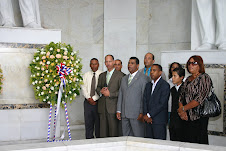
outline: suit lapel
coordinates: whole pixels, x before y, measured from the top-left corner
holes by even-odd
[[[104,82],[104,87],[107,86],[106,82],[106,78],[107,72],[108,71],[104,72],[103,80]]]
[[[157,92],[159,91],[157,90],[161,87],[162,79],[161,77],[157,84],[152,94],[153,95]]]

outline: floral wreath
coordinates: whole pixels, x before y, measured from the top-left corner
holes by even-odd
[[[31,70],[30,82],[33,86],[34,91],[35,95],[35,98],[40,100],[40,102],[44,102],[50,104],[57,104],[58,93],[62,79],[63,79],[65,85],[63,91],[61,102],[61,106],[69,101],[71,103],[79,93],[80,87],[82,83],[81,68],[82,70],[81,58],[79,58],[77,52],[72,50],[74,49],[69,45],[58,43],[51,42],[50,44],[45,46],[45,48],[38,49],[34,55],[34,58],[29,66]],[[62,66],[64,70],[59,71]]]
[[[0,93],[2,93],[2,87],[4,78],[3,77],[3,73],[1,68],[1,64],[0,67]]]

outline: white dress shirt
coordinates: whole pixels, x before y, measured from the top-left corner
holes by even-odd
[[[87,99],[91,98],[90,93],[91,91],[91,87],[93,75],[94,72],[93,71],[89,71],[85,73],[83,77],[83,85],[81,86],[83,93],[84,97]],[[103,72],[99,70],[98,69],[95,73],[96,82],[95,87],[95,88],[97,87],[99,75]],[[95,102],[97,100],[99,99],[99,95],[95,92],[95,94],[92,98]]]

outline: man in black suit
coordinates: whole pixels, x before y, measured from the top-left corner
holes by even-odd
[[[143,109],[144,115],[144,120],[146,123],[146,137],[148,138],[161,139],[166,140],[166,126],[168,118],[168,101],[170,93],[170,87],[168,83],[164,80],[163,80],[161,76],[162,72],[162,68],[161,65],[157,64],[153,64],[151,70],[151,75],[152,81],[146,84],[146,87],[144,92],[143,103],[144,111]]]

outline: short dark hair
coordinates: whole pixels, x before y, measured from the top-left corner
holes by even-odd
[[[155,57],[154,54],[153,54],[149,52],[145,54],[151,54],[152,56],[153,61]]]
[[[99,62],[97,58],[93,58],[90,60],[90,64],[92,60],[96,60],[99,64]]]
[[[136,60],[136,64],[139,64],[139,59],[136,57],[130,57],[130,59]]]
[[[107,56],[111,56],[114,61],[114,56],[110,54],[109,54],[105,56],[105,60]]]
[[[193,58],[195,62],[197,62],[199,66],[200,70],[199,68],[199,73],[205,73],[205,70],[203,60],[201,56],[195,55],[193,56],[191,56],[188,60],[186,64],[187,71],[190,73],[189,69],[188,68],[188,64],[190,59]]]
[[[162,66],[158,64],[154,64],[151,66],[158,66],[159,70],[162,71]]]
[[[116,61],[120,61],[121,63],[122,66],[122,61],[119,59],[114,60]]]
[[[178,77],[185,77],[185,69],[181,68],[176,68],[172,71],[174,72],[178,72],[176,73],[180,76]]]
[[[169,79],[173,76],[172,75],[171,69],[173,65],[173,64],[177,64],[179,68],[182,68],[182,65],[181,64],[177,62],[174,62],[170,65],[169,70],[169,77],[168,75]]]

